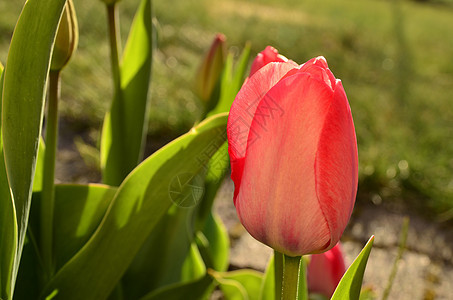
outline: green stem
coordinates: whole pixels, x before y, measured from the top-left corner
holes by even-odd
[[[42,257],[44,265],[46,280],[50,278],[54,273],[53,254],[53,225],[55,188],[54,184],[55,170],[55,162],[57,145],[58,129],[58,101],[60,97],[60,76],[59,71],[50,71],[49,78],[49,91],[47,111],[46,132],[46,148],[44,158],[43,181],[41,196],[41,233],[40,231]]]
[[[299,270],[301,257],[299,256],[293,257],[284,255],[284,261],[282,289],[281,300],[298,300],[299,275]]]
[[[274,272],[275,292],[275,300],[277,300],[281,297],[282,287],[283,269],[283,265],[284,255],[278,251],[274,250]]]
[[[111,52],[111,62],[112,74],[115,92],[120,91],[120,71],[119,62],[120,44],[119,23],[118,12],[117,8],[116,3],[107,5],[108,25],[110,46]]]

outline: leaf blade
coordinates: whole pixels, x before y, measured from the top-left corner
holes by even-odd
[[[153,32],[151,0],[142,0],[134,19],[121,63],[120,70],[121,92],[115,95],[110,110],[105,117],[101,139],[101,163],[103,174],[103,183],[118,186],[127,175],[143,159],[144,141],[147,133],[149,100],[148,93],[151,76],[151,71],[153,47]]]
[[[13,283],[17,273],[18,265],[24,242],[30,208],[32,187],[35,170],[37,152],[41,130],[45,92],[54,40],[59,22],[66,0],[28,0],[25,4],[15,28],[11,42],[4,77],[2,107],[2,127],[4,154],[6,170],[17,215],[18,234],[17,257],[14,268]]]
[[[17,245],[17,224],[15,207],[11,197],[4,159],[2,133],[0,130],[0,298],[8,299],[12,298],[13,290],[13,286],[12,282],[13,278],[13,268],[16,255]],[[3,67],[0,62],[0,99],[2,98],[3,80]],[[2,108],[0,104],[0,114]]]
[[[331,300],[352,299],[359,299],[362,282],[368,258],[371,251],[374,240],[374,236],[372,236],[357,257],[351,265],[343,276],[334,293]]]
[[[223,114],[211,118],[201,123],[186,134],[161,149],[146,160],[129,175],[118,190],[101,224],[94,235],[87,243],[57,274],[46,288],[47,294],[56,289],[59,291],[59,297],[66,299],[102,299],[108,296],[110,292],[123,274],[142,244],[158,222],[171,206],[168,189],[172,180],[181,172],[192,172],[196,175],[210,157],[200,156],[215,138],[225,138],[227,114]],[[77,274],[86,274],[78,277]]]

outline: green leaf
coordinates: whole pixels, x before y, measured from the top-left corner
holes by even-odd
[[[3,144],[6,169],[17,215],[18,234],[17,257],[13,271],[17,273],[18,264],[22,250],[28,221],[32,188],[32,183],[35,171],[37,152],[42,123],[45,92],[52,50],[57,28],[66,0],[28,0],[25,4],[13,34],[4,75],[2,121]]]
[[[274,267],[275,256],[273,255],[270,259],[267,266],[262,283],[260,291],[260,299],[265,300],[275,300],[275,265]]]
[[[2,134],[0,130],[0,298],[5,299],[11,299],[13,292],[13,268],[16,255],[17,245],[17,225],[15,208],[11,197],[4,159]],[[3,82],[3,66],[0,62],[0,100],[2,96]],[[1,111],[1,104],[0,106],[0,113]]]
[[[35,174],[33,182],[33,186],[32,191],[35,192],[39,192],[42,190],[43,178],[44,161],[45,149],[45,145],[44,141],[42,137],[40,137],[38,149],[37,159],[36,163]]]
[[[122,280],[124,291],[128,298],[135,299],[163,286],[181,281],[183,265],[186,258],[189,254],[193,237],[193,228],[192,224],[193,212],[193,208],[183,208],[173,205],[157,224],[134,259]]]
[[[126,270],[144,242],[159,221],[167,212],[172,205],[169,190],[173,180],[183,174],[198,174],[210,157],[205,155],[201,155],[216,137],[224,135],[226,128],[227,114],[223,114],[208,119],[201,123],[186,134],[162,148],[151,156],[141,164],[127,177],[118,190],[104,218],[95,233],[85,245],[55,276],[46,288],[45,295],[57,288],[60,299],[103,299],[108,296]]]
[[[208,257],[202,257],[215,265],[208,264],[208,266],[220,271],[225,271],[228,265],[229,244],[228,235],[224,228],[212,219],[206,224],[206,218],[211,217],[212,204],[221,180],[228,169],[228,163],[227,145],[224,141],[226,137],[220,136],[213,139],[209,147],[200,155],[209,156],[215,153],[207,165],[203,197],[199,205],[183,209],[172,207],[158,224],[143,246],[126,273],[122,280],[124,292],[130,298],[135,298],[157,288],[183,280],[193,279],[193,276],[187,277],[187,269],[184,269],[183,265],[188,254],[196,231],[193,224],[194,217],[202,222],[211,242],[204,252],[209,252]],[[203,178],[199,176],[200,181],[196,184],[203,188]],[[210,215],[206,217],[198,215],[207,210]]]
[[[206,268],[195,243],[192,243],[190,249],[189,255],[185,259],[182,269],[181,281],[167,285],[150,292],[141,299],[181,299],[186,298],[189,294],[191,299],[207,299],[210,291],[213,287],[213,279],[209,276],[206,275]]]
[[[186,258],[183,265],[182,269],[182,273],[181,280],[183,282],[191,281],[197,278],[200,278],[206,274],[206,267],[202,258],[195,242],[194,241],[191,245],[189,254]]]
[[[90,238],[100,223],[108,207],[116,192],[117,188],[99,184],[78,185],[78,184],[59,184],[55,186],[55,208],[54,231],[54,257],[57,269],[61,268]],[[40,230],[39,226],[40,222],[40,192],[33,193],[28,232],[26,242],[24,248],[18,275],[18,282],[16,287],[15,298],[20,299],[33,299],[39,294],[42,287],[40,283],[40,274],[42,271],[42,263],[36,241],[39,240]]]
[[[65,184],[55,186],[55,205],[54,228],[54,252],[57,270],[65,264],[89,239],[99,225],[107,210],[108,206],[111,202],[118,188],[99,184],[77,185]]]
[[[243,269],[235,271],[227,272],[216,272],[211,270],[209,273],[215,278],[224,294],[225,298],[233,300],[234,299],[247,299],[252,300],[259,299],[260,292],[263,279],[263,274],[259,272],[252,270]]]
[[[264,276],[260,292],[260,299],[265,300],[271,300],[280,299],[281,292],[282,288],[283,268],[283,263],[284,261],[283,254],[279,252],[274,250],[274,252],[268,263]],[[278,278],[278,280],[275,279]]]
[[[208,219],[202,231],[197,233],[197,243],[204,260],[209,268],[211,268],[217,271],[226,271],[229,264],[229,247],[230,245],[228,233],[224,225],[219,217],[212,212],[208,217]]]
[[[198,279],[192,281],[179,283],[167,286],[160,289],[152,292],[141,299],[142,300],[159,300],[163,299],[168,300],[196,299],[208,299],[210,292],[212,289],[213,277],[206,275]]]
[[[374,236],[372,236],[354,261],[343,276],[334,293],[331,299],[334,300],[342,300],[347,299],[358,300],[359,298],[364,274],[369,255],[371,251],[374,240]]]
[[[121,63],[120,70],[121,92],[114,97],[111,107],[104,120],[101,141],[101,162],[103,182],[110,185],[118,186],[132,169],[136,167],[143,157],[144,141],[147,133],[148,119],[147,115],[149,103],[148,90],[151,77],[151,71],[153,44],[153,32],[151,0],[142,0],[134,19]]]
[[[222,183],[229,168],[228,144],[223,140],[227,137],[220,137],[212,141],[214,146],[206,151],[209,152],[213,149],[219,148],[206,165],[205,190],[203,195],[203,199],[198,207],[196,222],[195,226],[197,230],[202,230],[211,214],[212,206],[218,190]]]
[[[230,110],[232,103],[236,95],[240,89],[244,80],[245,74],[247,70],[250,53],[250,45],[251,44],[247,43],[242,52],[240,57],[236,68],[233,73],[233,56],[231,53],[227,56],[227,60],[225,64],[224,71],[222,75],[220,86],[220,98],[215,108],[211,110],[208,114],[209,117],[218,113],[227,112]]]
[[[36,242],[28,230],[25,241],[21,258],[20,265],[17,276],[17,280],[14,293],[14,300],[23,300],[36,299],[42,288],[41,284],[42,274],[42,266]],[[31,215],[33,214],[33,210],[39,211],[39,206],[37,209],[33,209],[34,204],[33,203]],[[30,223],[32,223],[33,219],[30,219]]]

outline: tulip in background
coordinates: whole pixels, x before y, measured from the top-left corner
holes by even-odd
[[[340,243],[339,243],[329,251],[319,254],[315,254],[311,256],[307,271],[308,289],[310,293],[318,293],[330,298],[333,294],[337,286],[346,270],[342,249]]]
[[[215,37],[208,52],[204,58],[198,72],[196,76],[195,85],[195,91],[200,99],[209,106],[209,102],[213,96],[216,87],[219,81],[225,64],[226,54],[226,39],[224,35],[219,33]]]

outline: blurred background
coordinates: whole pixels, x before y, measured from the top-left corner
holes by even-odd
[[[268,45],[274,46],[282,54],[300,64],[317,55],[325,56],[335,76],[342,79],[351,107],[355,123],[359,148],[360,175],[358,203],[375,206],[383,205],[394,211],[404,212],[408,210],[443,228],[452,229],[453,219],[453,1],[449,0],[388,0],[307,0],[303,1],[291,0],[155,0],[154,5],[158,39],[157,50],[154,55],[149,134],[149,153],[188,130],[201,114],[202,105],[193,92],[194,76],[203,56],[217,32],[225,33],[230,51],[239,55],[246,42],[251,42],[253,57]],[[89,171],[85,167],[80,175],[75,168],[60,171],[60,180],[100,180],[96,168],[96,149],[103,117],[112,98],[105,8],[99,0],[74,0],[79,22],[80,38],[78,50],[63,75],[61,114],[62,138],[60,147],[72,153],[82,152]],[[0,1],[0,60],[5,63],[13,29],[23,4],[23,0]],[[120,5],[123,45],[139,0],[121,0]],[[77,160],[68,153],[69,162]]]

